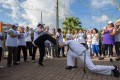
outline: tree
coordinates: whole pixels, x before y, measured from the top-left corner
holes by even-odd
[[[71,18],[66,18],[66,19],[63,23],[63,32],[65,32],[66,34],[67,30],[69,30],[73,32],[75,31],[73,30],[79,30],[81,27],[81,23],[78,18],[70,17]]]

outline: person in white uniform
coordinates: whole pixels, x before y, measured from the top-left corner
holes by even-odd
[[[82,42],[80,43],[85,43],[84,34],[82,29],[80,29],[78,35],[78,39]]]
[[[82,61],[85,65],[86,67],[87,65],[87,68],[96,73],[102,74],[105,75],[111,75],[113,72],[114,77],[119,77],[120,74],[118,69],[116,65],[112,66],[106,66],[98,65],[94,65],[90,57],[90,53],[83,45],[78,42],[73,40],[68,40],[70,41],[66,41],[65,43],[60,44],[60,47],[69,46],[70,48],[68,52],[67,53],[67,65],[68,67],[66,68],[70,70],[75,67],[73,67],[74,65],[74,58],[78,58],[82,60]]]
[[[51,48],[51,42],[48,40],[46,40],[45,43],[46,57],[47,58],[54,58],[52,57]],[[49,26],[45,27],[45,33],[50,34],[51,34],[49,31],[49,27],[47,27]]]
[[[70,30],[68,30],[66,35],[66,39],[69,40],[73,40],[73,35]]]
[[[20,59],[21,51],[22,50],[24,58],[24,62],[28,61],[27,60],[27,53],[26,44],[26,40],[25,42],[26,35],[24,31],[25,28],[24,27],[25,26],[20,27],[20,29],[18,33],[21,35],[18,37],[18,42],[17,40],[18,46],[18,50],[17,59],[17,63],[20,63]]]
[[[33,42],[40,36],[41,36],[45,33],[44,30],[44,24],[41,22],[40,21],[34,31],[34,38]],[[32,62],[35,62],[35,58],[37,47],[33,46],[32,58]],[[39,51],[40,53],[40,50]]]
[[[18,25],[13,25],[12,28],[7,31],[7,34],[6,45],[8,48],[8,54],[7,63],[7,67],[11,67],[12,61],[13,59],[13,65],[18,65],[17,61],[17,57],[18,45],[17,43],[19,34],[17,31]]]
[[[32,56],[32,49],[33,47],[32,42],[32,38],[31,38],[32,36],[32,32],[31,32],[29,27],[27,25],[25,33],[26,35],[26,40],[25,38],[27,48],[29,51],[29,55]]]
[[[88,30],[87,33],[87,39],[86,39],[88,47],[89,47],[89,52],[92,53],[92,46],[91,48],[92,40],[92,30]]]

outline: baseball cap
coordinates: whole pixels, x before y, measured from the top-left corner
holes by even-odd
[[[116,22],[116,23],[119,22],[120,22],[120,20],[119,18]]]
[[[108,21],[108,24],[112,24],[113,22],[112,21]]]

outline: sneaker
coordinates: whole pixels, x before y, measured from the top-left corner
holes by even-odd
[[[71,70],[76,68],[72,66],[71,66],[66,67],[67,70]]]
[[[107,58],[109,58],[109,55],[106,55]]]
[[[115,65],[114,66],[115,68],[116,69],[112,70],[114,77],[119,77],[120,73],[117,66]]]
[[[29,60],[25,60],[24,62],[29,62]]]
[[[62,57],[66,57],[64,54]]]
[[[115,58],[116,61],[120,61],[120,58]]]
[[[104,60],[104,58],[103,57],[99,57],[99,60]]]
[[[30,61],[33,63],[35,63],[35,60]]]
[[[39,66],[45,66],[41,63],[39,63]]]
[[[110,62],[113,62],[113,60],[114,59],[110,58]]]
[[[79,68],[76,66],[74,66],[74,68]]]
[[[53,59],[52,55],[51,57],[50,55],[50,59]]]

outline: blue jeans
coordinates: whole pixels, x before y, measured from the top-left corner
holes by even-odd
[[[93,53],[97,53],[95,54],[100,55],[99,46],[100,45],[92,44],[92,49]]]

